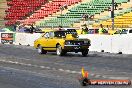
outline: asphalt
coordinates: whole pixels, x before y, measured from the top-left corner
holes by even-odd
[[[32,47],[28,46],[26,46],[4,45],[0,44],[0,88],[83,88],[78,81],[78,79],[81,75],[81,67],[84,67],[89,73],[89,79],[127,79],[132,80],[132,55],[117,54],[105,53],[93,52],[89,52],[89,55],[86,57],[82,57],[80,53],[76,54],[77,53],[69,53],[65,56],[61,57],[57,56],[55,52],[51,53],[47,53],[46,55],[40,55],[36,52],[38,51]],[[122,85],[118,86],[112,85],[102,85],[104,86],[98,85],[90,85],[85,88],[132,88],[132,86],[126,86]]]

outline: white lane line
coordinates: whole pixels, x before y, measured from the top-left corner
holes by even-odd
[[[73,74],[81,74],[81,72],[77,71],[65,70],[60,68],[60,69],[53,68],[44,66],[33,65],[31,64],[20,63],[15,61],[14,63],[14,61],[0,60],[0,62],[8,63],[20,65],[33,67],[45,69],[44,68],[46,69],[59,71]]]
[[[108,79],[132,79],[132,78],[128,77],[120,77],[114,76],[116,77],[112,76],[102,75],[95,75],[95,77],[100,77]]]
[[[81,72],[77,71],[65,70],[60,68],[60,69],[53,68],[44,66],[33,65],[31,64],[20,63],[15,61],[16,62],[4,60],[0,60],[0,62],[2,62],[14,64],[20,65],[33,67],[45,69],[44,68],[46,69],[59,71],[73,74],[81,74]],[[89,75],[93,76],[97,78],[100,77],[111,79],[131,79],[128,77],[111,77],[113,76],[109,77],[107,76],[94,74],[93,73]]]
[[[57,69],[60,71],[65,71],[62,69]]]
[[[69,70],[64,70],[69,73],[70,72],[72,71]]]
[[[103,77],[100,75],[96,75],[94,76],[98,78],[99,77]]]
[[[33,66],[31,64],[27,64],[27,66]]]
[[[95,76],[95,74],[90,74],[91,76]]]
[[[41,76],[41,77],[48,77],[48,78],[52,78],[51,74],[49,75],[48,74],[38,73],[38,72],[29,71],[29,70],[20,70],[21,69],[11,68],[11,67],[3,67],[3,66],[0,66],[2,68],[6,69],[5,72],[6,70],[14,70],[15,71],[21,72],[21,71],[26,73],[30,73],[36,75],[36,76]],[[55,76],[55,77],[60,78],[60,76],[57,75],[57,76]],[[54,76],[53,77],[54,77]]]
[[[52,69],[49,67],[44,67],[47,69]]]
[[[109,78],[104,75],[101,77],[105,78]]]
[[[71,71],[72,74],[73,72],[73,74],[78,72],[74,71]]]
[[[103,78],[110,79],[132,79],[132,78],[128,77],[125,77],[121,76],[123,77],[115,76],[111,76],[103,75],[93,74],[93,73],[89,75],[93,76],[97,78],[101,78],[99,77]]]
[[[56,70],[56,68],[52,68],[52,70]]]
[[[107,78],[114,79],[129,79],[129,77],[109,77]]]
[[[41,68],[45,68],[45,66],[40,66]]]

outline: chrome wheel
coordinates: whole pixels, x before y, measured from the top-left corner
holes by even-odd
[[[38,49],[38,53],[41,54],[46,54],[48,52],[46,51],[45,51],[41,45],[39,45],[37,51]]]
[[[60,55],[58,56],[62,55],[62,47],[59,45],[58,44],[56,51],[57,55]]]

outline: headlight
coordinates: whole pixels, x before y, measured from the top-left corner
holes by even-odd
[[[84,41],[84,44],[89,43],[89,41]]]

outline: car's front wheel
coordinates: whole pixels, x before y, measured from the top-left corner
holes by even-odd
[[[62,56],[66,54],[67,53],[63,51],[61,45],[57,45],[56,52],[58,56]]]
[[[38,53],[41,54],[46,54],[47,52],[47,50],[46,52],[40,44],[38,47]]]
[[[89,50],[87,49],[82,51],[82,56],[86,57],[88,53]]]

